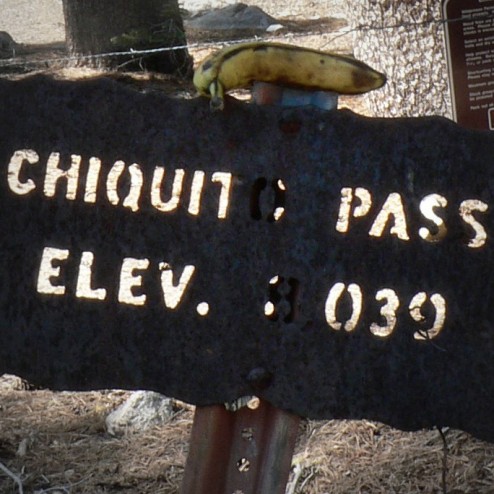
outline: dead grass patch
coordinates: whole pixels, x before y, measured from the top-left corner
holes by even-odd
[[[2,390],[0,394],[0,461],[21,479],[26,493],[114,494],[178,494],[184,469],[193,415],[192,410],[177,403],[174,416],[165,426],[115,439],[105,432],[105,416],[129,396],[127,391],[106,391],[78,393],[18,390]],[[402,432],[382,424],[368,421],[318,421],[304,420],[301,426],[287,494],[398,493],[443,493],[443,443],[438,431]],[[446,484],[448,494],[472,493],[486,494],[494,492],[494,445],[477,440],[460,431],[450,430],[446,432],[448,446]],[[0,493],[18,493],[17,485],[0,471]]]

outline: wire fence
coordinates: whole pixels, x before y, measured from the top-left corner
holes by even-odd
[[[432,17],[423,21],[415,21],[378,25],[369,25],[363,24],[353,27],[346,27],[331,31],[317,30],[319,31],[284,32],[272,34],[254,35],[249,37],[210,41],[202,41],[172,46],[160,47],[149,49],[132,49],[121,51],[111,51],[95,54],[82,55],[58,56],[30,60],[16,54],[16,49],[12,47],[12,57],[0,59],[0,67],[28,66],[33,68],[40,67],[46,67],[51,64],[67,64],[107,58],[124,57],[143,57],[160,53],[169,52],[186,49],[190,51],[217,48],[243,42],[268,41],[277,41],[314,36],[329,36],[321,48],[329,46],[340,38],[360,32],[382,31],[399,29],[416,30],[431,26],[439,27],[449,23],[470,22],[484,22],[488,19],[494,19],[494,14],[489,12],[483,12],[473,15],[469,15],[448,19],[439,19]]]

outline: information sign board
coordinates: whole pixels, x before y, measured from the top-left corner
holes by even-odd
[[[477,129],[494,130],[494,0],[442,0],[443,14],[445,21],[445,35],[450,79],[450,84],[453,102],[453,114],[456,122],[463,126]]]
[[[104,388],[150,389],[199,405],[220,403],[254,393],[277,406],[311,418],[373,418],[407,430],[442,424],[463,429],[485,439],[494,440],[494,346],[493,243],[494,137],[489,133],[468,131],[443,118],[397,119],[368,119],[346,111],[260,107],[228,100],[224,112],[211,113],[206,99],[174,100],[157,93],[142,94],[109,81],[60,82],[40,77],[14,82],[0,80],[0,372],[11,372],[53,389],[78,390]]]

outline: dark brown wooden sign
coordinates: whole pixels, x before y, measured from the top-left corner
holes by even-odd
[[[443,12],[445,23],[446,48],[448,61],[450,86],[453,100],[453,112],[455,120],[462,126],[477,129],[494,130],[494,0],[442,0]]]
[[[228,100],[224,112],[210,113],[208,100],[177,101],[156,93],[142,94],[105,80],[70,83],[39,77],[17,82],[0,81],[0,372],[16,373],[39,385],[68,390],[107,388],[151,389],[199,405],[224,402],[253,393],[281,408],[314,418],[370,418],[408,430],[446,424],[494,441],[494,344],[493,245],[494,135],[470,131],[442,118],[400,119],[367,119],[346,111],[258,107]]]

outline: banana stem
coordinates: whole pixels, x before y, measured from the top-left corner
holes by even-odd
[[[216,79],[209,85],[209,91],[211,96],[210,105],[211,110],[214,111],[223,110],[224,106],[224,88],[222,84]]]

